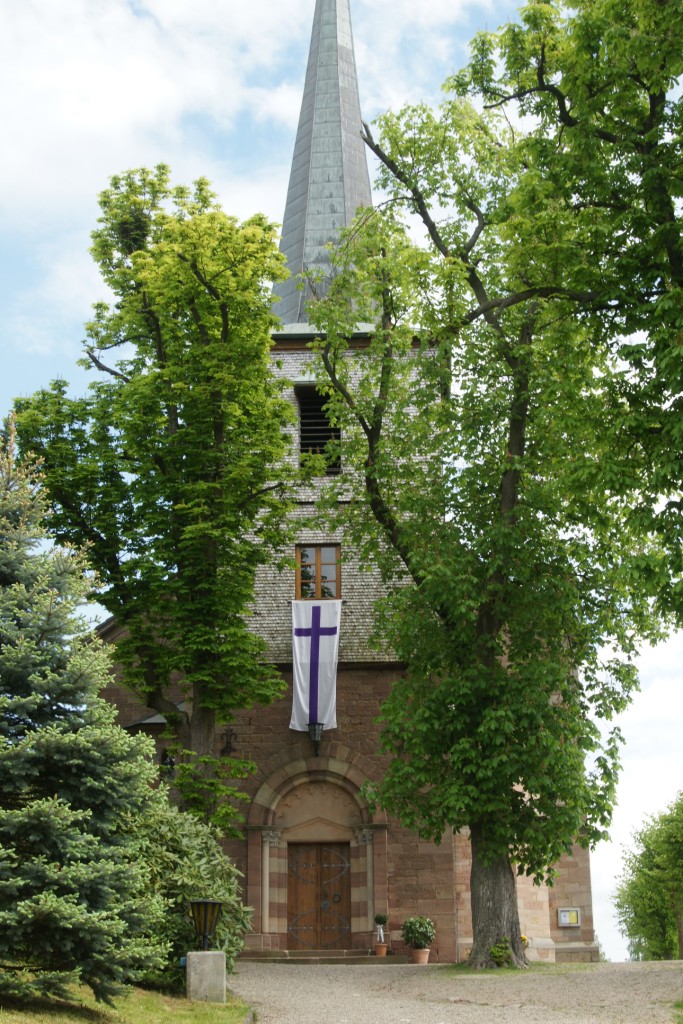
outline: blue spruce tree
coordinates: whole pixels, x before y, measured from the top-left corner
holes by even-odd
[[[165,902],[149,884],[150,872],[137,823],[158,797],[151,788],[156,776],[148,740],[130,736],[114,724],[114,711],[97,696],[109,672],[107,653],[94,639],[78,613],[90,584],[81,554],[49,545],[45,527],[46,510],[38,472],[16,465],[13,455],[13,429],[0,439],[0,965],[0,994],[34,995],[40,993],[64,996],[72,983],[87,982],[98,999],[109,1002],[123,985],[162,965],[165,946],[157,936]]]

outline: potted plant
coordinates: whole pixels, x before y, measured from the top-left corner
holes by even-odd
[[[376,926],[375,955],[383,957],[387,955],[387,945],[385,938],[384,928],[388,922],[388,918],[386,914],[377,913],[374,918]]]
[[[426,964],[429,958],[430,948],[436,934],[434,924],[430,918],[423,916],[417,916],[406,919],[402,926],[402,937],[405,944],[411,947],[411,956],[413,963]]]

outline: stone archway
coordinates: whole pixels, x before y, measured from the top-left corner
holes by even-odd
[[[293,862],[301,863],[301,851],[305,849],[308,860],[315,857],[315,845],[325,852],[323,860],[348,858],[348,897],[335,890],[330,899],[348,900],[349,918],[345,933],[345,948],[371,948],[374,913],[386,906],[386,822],[373,820],[360,790],[365,778],[358,769],[344,764],[342,773],[330,759],[315,758],[315,767],[299,761],[283,765],[260,789],[250,807],[247,899],[254,908],[254,931],[246,944],[251,948],[302,948],[301,931],[294,935],[291,922],[307,912],[309,924],[316,919],[305,906],[298,907],[292,872],[301,874]],[[339,949],[341,939],[331,939]]]

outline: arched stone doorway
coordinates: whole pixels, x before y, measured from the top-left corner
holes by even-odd
[[[375,912],[386,911],[387,891],[386,852],[386,821],[374,821],[360,790],[365,779],[356,766],[333,764],[331,759],[315,758],[315,770],[298,761],[285,765],[261,786],[251,807],[248,834],[249,847],[247,888],[248,900],[254,910],[254,929],[247,942],[249,948],[294,949],[370,949]]]

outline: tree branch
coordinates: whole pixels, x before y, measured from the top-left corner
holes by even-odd
[[[463,318],[465,323],[469,324],[493,310],[501,311],[519,304],[538,298],[563,298],[582,303],[596,303],[600,300],[597,293],[589,291],[576,291],[556,286],[535,286],[501,298],[491,299],[471,310]],[[609,304],[605,303],[602,307],[594,304],[594,308],[608,308]]]
[[[99,360],[90,346],[86,346],[86,353],[88,357],[97,369],[125,382],[126,383],[130,383],[131,378],[121,372],[106,365]]]
[[[432,240],[439,252],[446,258],[450,255],[450,251],[441,236],[435,223],[432,219],[422,193],[395,161],[384,151],[374,139],[368,124],[364,121],[361,133],[361,138],[370,149],[387,168],[409,191]]]
[[[477,226],[468,241],[464,247],[463,252],[467,257],[475,246],[486,225],[486,221],[483,213],[479,207],[468,197],[464,198],[466,207],[474,214],[477,220]]]
[[[461,252],[456,254],[451,252],[442,237],[435,222],[431,216],[427,203],[419,187],[401,167],[382,148],[374,139],[368,125],[363,121],[362,139],[392,174],[407,188],[434,245],[445,259],[459,258],[466,270],[467,281],[479,304],[479,315],[483,315],[491,327],[501,334],[500,326],[494,312],[498,306],[489,302],[485,287],[475,268],[469,259],[469,255],[480,236],[485,226],[483,215],[470,199],[464,198],[469,209],[476,215],[479,222],[473,234]]]

